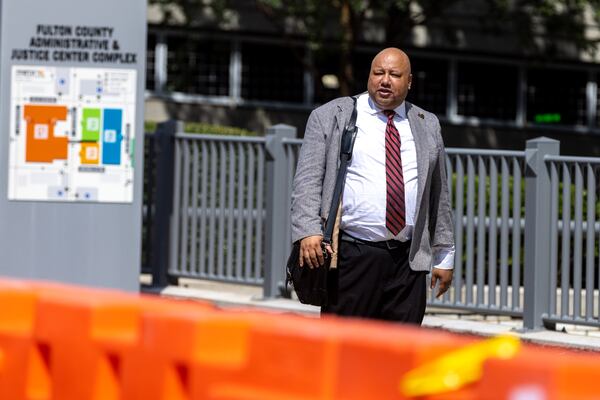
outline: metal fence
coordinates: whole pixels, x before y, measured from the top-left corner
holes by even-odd
[[[588,325],[598,325],[600,302],[598,291],[600,284],[600,259],[598,251],[598,237],[600,230],[600,204],[598,200],[600,169],[600,159],[594,158],[547,156],[545,162],[550,172],[551,192],[550,214],[551,224],[549,248],[550,252],[550,296],[547,320],[553,322],[568,322]]]
[[[522,317],[526,328],[552,327],[556,322],[600,326],[598,291],[600,284],[598,245],[600,228],[600,204],[598,200],[600,159],[564,157],[558,155],[558,142],[542,138],[528,141],[525,151],[501,151],[474,149],[447,149],[448,179],[455,220],[456,251],[454,281],[450,290],[440,300],[430,296],[428,302],[431,306]],[[151,232],[145,236],[144,253],[155,284],[161,285],[181,277],[200,278],[263,285],[265,297],[281,295],[284,276],[284,266],[290,247],[290,220],[289,209],[292,181],[301,140],[295,138],[295,128],[281,125],[270,128],[265,137],[251,138],[185,134],[180,123],[169,122],[160,125],[152,139],[156,161],[154,169],[154,196],[148,195],[155,203],[145,205],[147,227]]]
[[[174,213],[171,226],[169,274],[191,277],[257,284],[262,284],[263,271],[264,235],[263,222],[265,218],[265,151],[263,138],[246,138],[178,133],[175,138]]]
[[[499,314],[521,315],[523,306],[520,288],[522,284],[522,255],[524,216],[524,200],[522,194],[524,182],[524,152],[458,149],[447,149],[447,167],[450,193],[455,219],[455,237],[456,247],[454,279],[452,289],[441,299],[435,299],[433,293],[428,302],[432,305]]]

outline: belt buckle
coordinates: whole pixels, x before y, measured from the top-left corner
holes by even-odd
[[[394,240],[388,240],[384,243],[386,243],[386,247],[390,250],[391,250],[395,249],[399,247],[399,244]]]

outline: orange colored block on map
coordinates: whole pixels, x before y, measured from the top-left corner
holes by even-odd
[[[63,106],[54,106],[26,105],[24,108],[24,118],[27,124],[26,157],[26,162],[51,162],[57,159],[67,159],[68,141],[68,137],[55,137],[55,126],[57,121],[65,121],[67,116],[68,109]]]
[[[100,152],[98,143],[82,143],[81,146],[80,156],[82,164],[99,164],[99,154]]]

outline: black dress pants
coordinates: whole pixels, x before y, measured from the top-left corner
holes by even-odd
[[[321,308],[322,314],[328,314],[421,324],[424,316],[426,304],[426,271],[412,271],[409,266],[409,254],[410,242],[401,244],[396,248],[392,249],[377,247],[370,244],[341,240],[339,244],[338,268],[330,270],[328,279],[330,298],[329,304]]]

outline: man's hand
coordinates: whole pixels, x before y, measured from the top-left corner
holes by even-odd
[[[309,236],[302,239],[301,238],[300,245],[299,264],[302,268],[305,264],[312,268],[316,268],[324,264],[323,250],[322,252],[321,244],[323,237],[320,235],[315,235],[313,236]],[[326,249],[332,255],[332,248],[328,245]]]
[[[453,274],[453,269],[448,270],[446,269],[432,268],[431,284],[430,286],[433,291],[439,280],[438,292],[437,290],[436,298],[438,298],[446,292],[450,286],[452,280]]]

